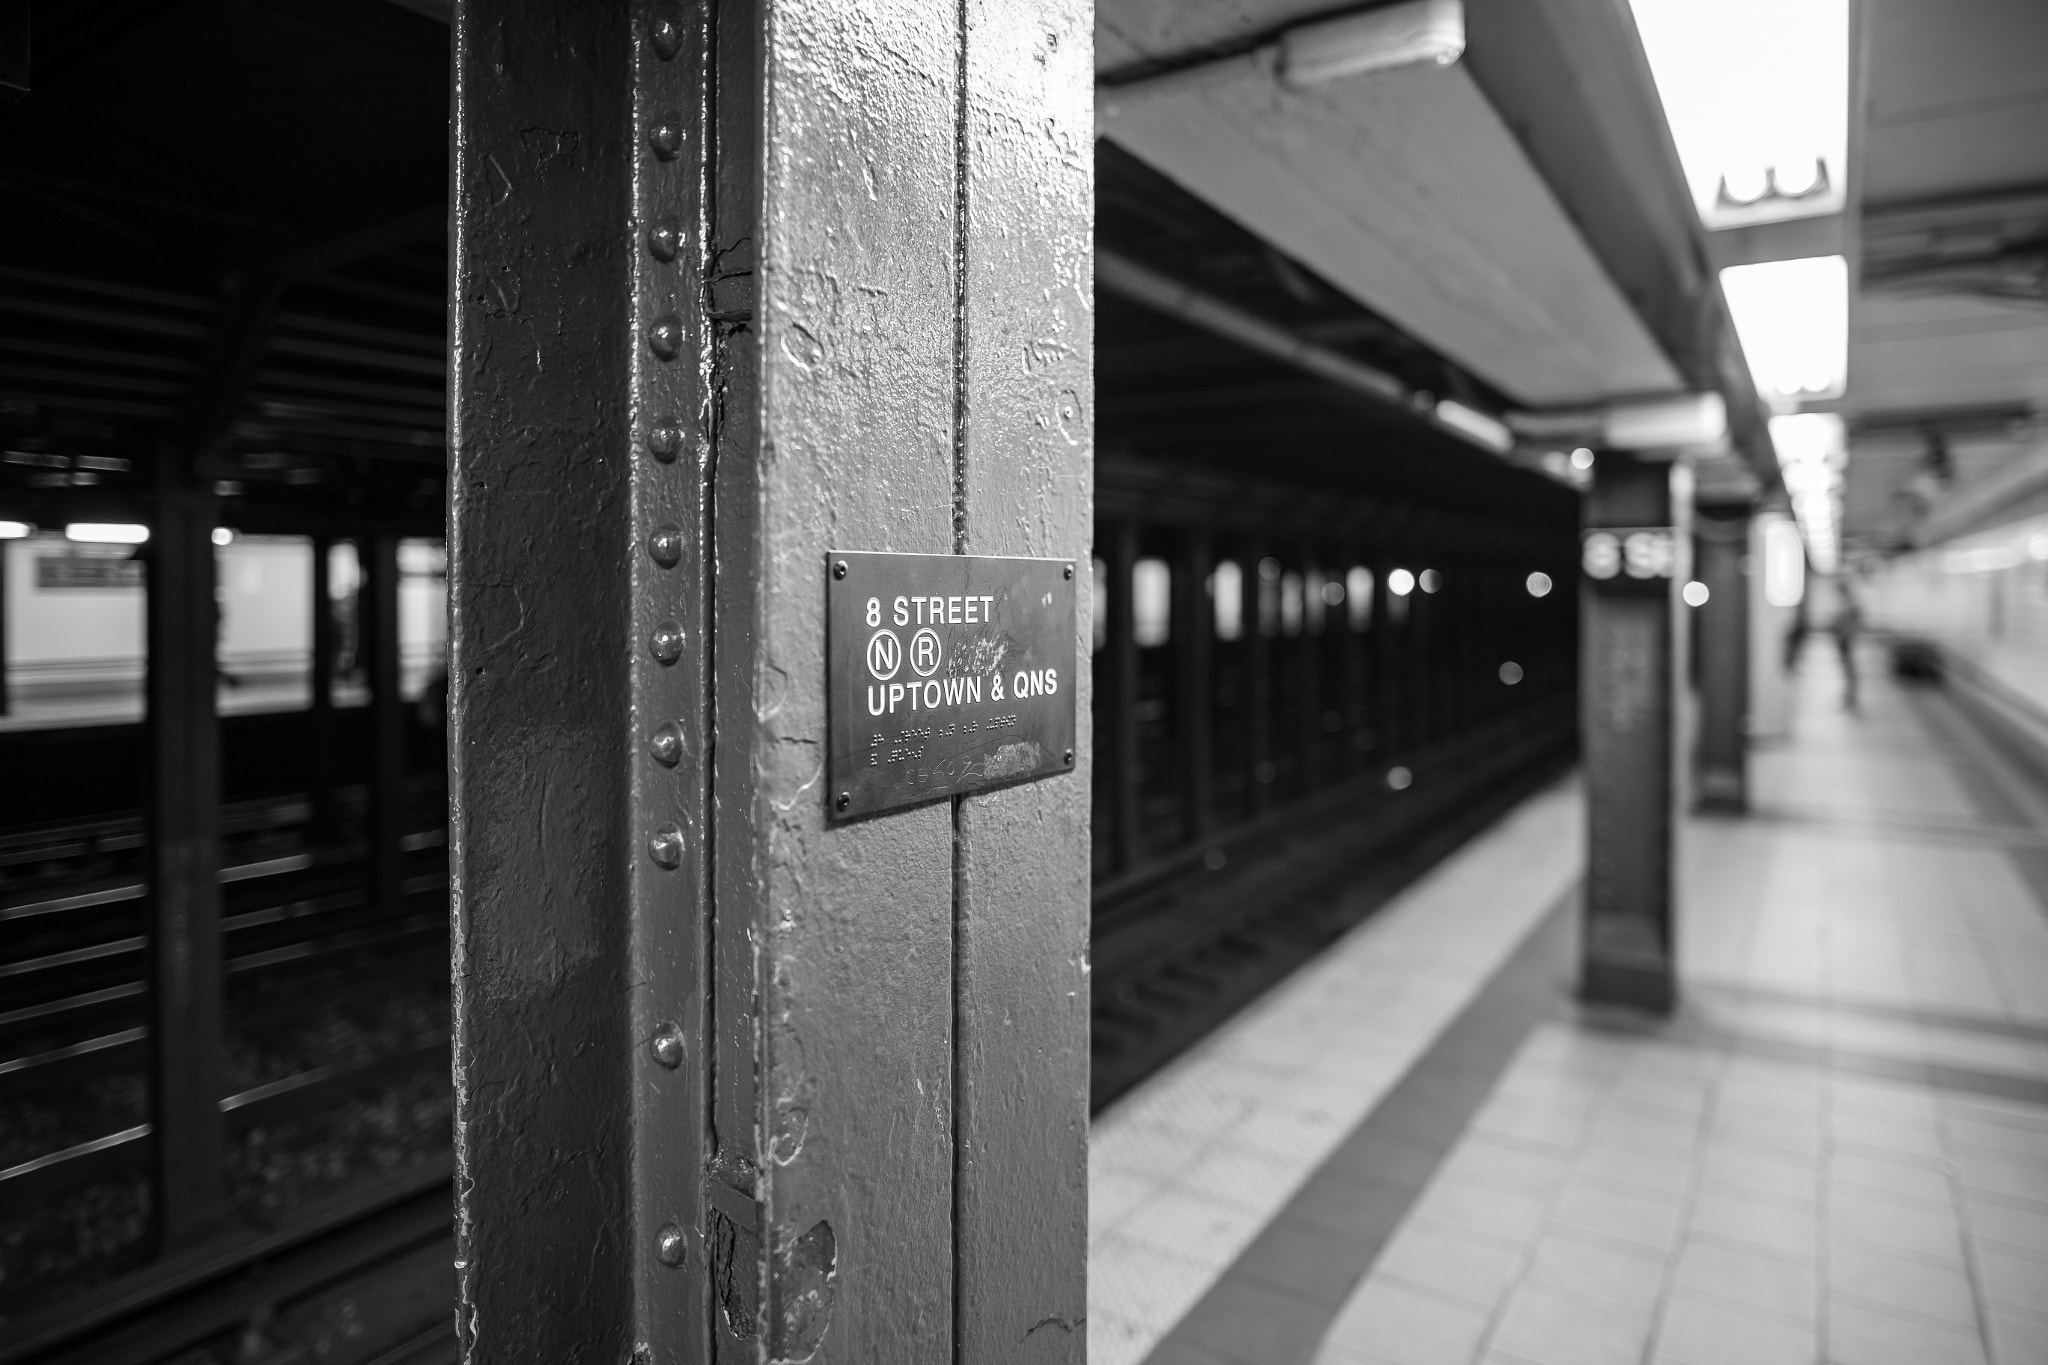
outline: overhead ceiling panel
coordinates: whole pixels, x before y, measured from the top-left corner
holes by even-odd
[[[1253,63],[1215,81],[1163,83],[1156,93],[1104,91],[1099,131],[1525,406],[1563,405],[1681,388],[1680,375],[1597,260],[1494,108],[1461,66],[1403,68],[1305,91],[1290,90]]]

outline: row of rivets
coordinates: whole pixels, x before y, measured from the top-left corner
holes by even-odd
[[[660,1066],[674,1071],[684,1059],[684,1037],[679,1025],[664,1020],[649,1043],[652,1056]],[[663,463],[672,462],[681,450],[682,432],[673,417],[661,417],[649,429],[646,443],[650,454]],[[684,840],[679,828],[668,824],[656,831],[649,843],[649,856],[658,867],[673,870],[681,864]],[[647,541],[650,557],[663,568],[672,568],[682,559],[683,539],[680,528],[665,524],[651,533]],[[665,362],[673,360],[680,351],[682,338],[679,321],[672,314],[655,321],[647,336],[652,353]],[[686,1259],[688,1236],[679,1224],[669,1221],[658,1230],[655,1249],[658,1261],[666,1267],[680,1267]],[[675,767],[684,755],[681,727],[670,721],[657,728],[648,745],[655,760],[666,767]],[[673,261],[681,249],[681,233],[674,221],[664,220],[651,227],[646,243],[651,256],[664,263]],[[654,657],[665,667],[679,660],[684,640],[681,626],[665,620],[654,631],[649,644]],[[673,18],[664,15],[654,22],[650,36],[654,51],[664,62],[674,59],[682,47],[683,33]],[[674,121],[662,120],[649,134],[653,153],[663,161],[673,160],[682,147],[682,133]]]

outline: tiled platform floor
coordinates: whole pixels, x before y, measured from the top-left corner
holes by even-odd
[[[1288,1284],[1272,1285],[1274,1257],[1247,1271],[1278,1226],[1301,1215],[1301,1190],[1348,1190],[1416,1156],[1367,1118],[1354,1130],[1314,1141],[1323,1166],[1256,1204],[1240,1181],[1212,1187],[1241,1204],[1236,1260],[1213,1274],[1188,1312],[1125,1355],[1120,1337],[1091,1322],[1092,1359],[1369,1365],[1789,1362],[2048,1363],[2048,804],[1937,696],[1901,693],[1869,661],[1863,712],[1840,713],[1831,657],[1807,657],[1792,742],[1758,755],[1753,816],[1689,821],[1682,850],[1684,1007],[1667,1023],[1578,1011],[1548,974],[1534,1025],[1501,1050],[1468,1123],[1426,1161],[1396,1208],[1322,1197],[1331,1263],[1368,1238],[1364,1277],[1333,1287],[1306,1260]],[[1446,1052],[1439,1038],[1397,1086],[1382,1086],[1367,1108],[1398,1109],[1402,1093],[1430,1089]],[[1090,1310],[1123,1323],[1125,1280],[1104,1278],[1099,1235]],[[1374,996],[1352,997],[1354,1041],[1326,1032],[1318,1048],[1362,1047],[1373,1035]],[[1232,1120],[1240,1130],[1268,1132],[1279,1119],[1255,1105]],[[1333,1055],[1318,1051],[1300,1065],[1338,1085]],[[1561,919],[1555,949],[1534,940],[1520,954],[1570,952]],[[1464,1012],[1468,1019],[1503,988],[1504,972]],[[1199,1246],[1203,1229],[1191,1225],[1162,1240]],[[1152,1194],[1153,1218],[1171,1218],[1172,1195]],[[1132,1237],[1130,1211],[1107,1233]]]

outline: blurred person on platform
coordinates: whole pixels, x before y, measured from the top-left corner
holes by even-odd
[[[1855,650],[1863,625],[1863,612],[1855,593],[1846,582],[1838,582],[1836,586],[1837,606],[1828,628],[1834,637],[1844,676],[1844,710],[1855,711],[1858,705],[1858,677]]]

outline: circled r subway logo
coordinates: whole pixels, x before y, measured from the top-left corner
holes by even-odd
[[[867,646],[867,665],[873,677],[878,681],[887,681],[894,677],[902,663],[902,651],[899,639],[891,630],[884,628],[875,632]]]
[[[921,677],[930,677],[937,669],[941,660],[942,650],[939,638],[933,630],[926,628],[917,632],[912,641],[910,651],[911,666]]]

